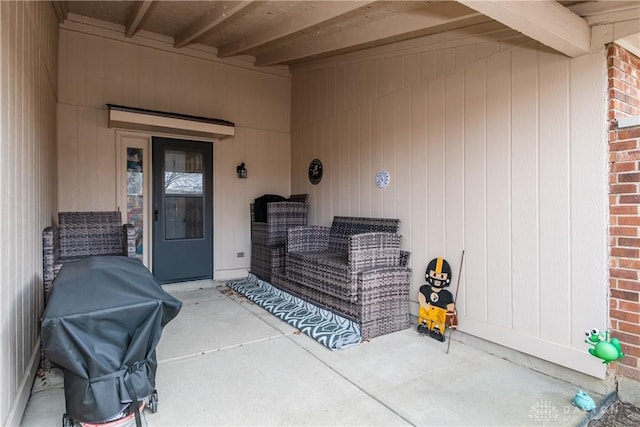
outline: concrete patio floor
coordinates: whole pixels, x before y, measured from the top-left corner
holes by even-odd
[[[598,404],[604,400],[608,389],[604,382],[563,368],[550,368],[559,374],[540,373],[524,366],[514,352],[487,344],[456,331],[448,355],[446,344],[420,335],[412,328],[366,341],[356,347],[335,351],[328,349],[227,288],[221,282],[201,281],[165,286],[166,290],[184,303],[182,311],[164,330],[157,352],[159,364],[156,379],[159,400],[158,413],[145,412],[146,424],[154,426],[282,425],[343,426],[381,425],[461,426],[574,426],[584,424],[589,415],[570,403],[579,389],[586,391]],[[61,372],[53,370],[37,378],[21,426],[60,426],[65,407]]]

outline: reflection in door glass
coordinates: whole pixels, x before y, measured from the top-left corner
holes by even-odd
[[[203,208],[203,202],[202,197],[186,197],[166,196],[166,219],[165,236],[166,240],[203,238],[203,220],[202,216]]]
[[[203,175],[199,173],[171,172],[165,172],[165,194],[187,194],[202,195],[202,183]]]
[[[197,153],[185,151],[165,150],[164,190],[165,196],[165,238],[169,240],[203,238],[203,179],[204,173],[201,153]]]
[[[144,223],[143,206],[144,201],[143,182],[144,177],[143,172],[143,150],[140,148],[127,147],[127,215],[126,222],[134,226],[136,233],[136,257],[142,259],[143,255],[143,243]]]

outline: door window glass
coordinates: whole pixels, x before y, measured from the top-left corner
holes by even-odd
[[[203,179],[204,173],[201,153],[175,150],[165,150],[164,188],[165,208],[165,239],[170,240],[203,238]]]

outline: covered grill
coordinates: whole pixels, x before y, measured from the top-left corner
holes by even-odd
[[[156,350],[164,326],[179,313],[182,303],[164,291],[140,260],[119,256],[96,256],[65,263],[54,283],[42,321],[42,341],[45,352],[50,361],[59,366],[64,371],[64,385],[67,416],[76,421],[90,423],[101,423],[113,420],[124,414],[132,402],[138,402],[134,409],[146,398],[155,396]]]

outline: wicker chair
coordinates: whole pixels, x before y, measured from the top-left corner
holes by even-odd
[[[370,338],[409,327],[409,292],[411,271],[407,266],[410,253],[400,250],[399,219],[344,217],[335,217],[331,227],[311,226],[289,228],[284,273],[276,272],[273,278],[273,285],[345,316],[361,324],[363,338]]]
[[[105,211],[103,212],[59,212],[58,217],[58,225],[46,227],[43,232],[43,272],[45,305],[46,305],[54,280],[65,262],[94,255],[110,255],[135,257],[136,232],[132,224],[122,224],[120,211]],[[52,365],[41,348],[40,368],[46,370],[50,369]]]
[[[103,212],[59,212],[58,217],[58,225],[45,228],[43,232],[43,265],[45,304],[54,280],[64,262],[89,256],[100,255],[115,255],[135,257],[135,243],[136,233],[132,224],[122,224],[120,211],[105,211]]]
[[[273,272],[284,270],[287,231],[291,227],[296,226],[307,225],[308,212],[307,195],[292,195],[289,201],[267,203],[267,222],[255,222],[255,209],[254,204],[250,204],[251,216],[251,258],[250,269],[253,274],[265,281],[271,282]]]

